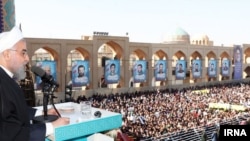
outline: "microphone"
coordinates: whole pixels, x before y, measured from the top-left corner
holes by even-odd
[[[32,66],[31,69],[32,72],[36,75],[40,77],[41,77],[41,78],[44,83],[49,83],[47,84],[53,85],[57,87],[60,85],[54,80],[54,78],[50,75],[49,75],[41,68],[36,66]]]
[[[46,84],[47,85],[51,85],[48,87],[43,87],[44,90],[46,88],[45,92],[43,89],[44,94],[43,103],[43,105],[44,115],[38,116],[33,118],[33,122],[36,123],[44,123],[53,121],[59,118],[58,117],[57,115],[48,115],[48,109],[47,107],[50,95],[52,95],[51,98],[52,98],[51,102],[58,115],[60,116],[60,113],[59,113],[54,105],[53,98],[56,98],[53,95],[55,88],[57,88],[59,85],[54,79],[51,75],[47,74],[42,68],[36,66],[32,66],[31,69],[32,72],[36,75],[40,77],[41,77],[42,82]],[[51,92],[48,92],[49,91]]]

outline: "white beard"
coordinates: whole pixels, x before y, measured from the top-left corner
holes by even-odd
[[[26,68],[22,67],[20,68],[15,72],[14,77],[18,80],[20,80],[25,79],[26,75],[25,69]]]

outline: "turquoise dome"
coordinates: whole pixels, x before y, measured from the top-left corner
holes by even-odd
[[[183,29],[179,27],[178,27],[172,32],[171,37],[171,38],[170,42],[178,44],[190,44],[190,37],[188,33]]]
[[[172,36],[189,36],[189,34],[183,29],[179,27],[177,27],[174,31]]]

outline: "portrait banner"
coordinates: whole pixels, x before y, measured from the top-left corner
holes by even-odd
[[[242,50],[241,46],[237,45],[235,45],[234,48],[234,67],[235,65],[234,70],[234,78],[235,80],[239,80],[242,79]]]
[[[176,75],[176,79],[181,80],[181,79],[185,79],[186,77],[186,61],[184,60],[177,60],[175,72]]]
[[[158,81],[162,81],[166,80],[167,74],[167,67],[166,67],[167,65],[166,60],[159,60],[155,62],[155,68],[154,66],[155,70],[154,72],[155,80]]]
[[[45,71],[47,75],[51,75],[54,80],[56,81],[57,77],[56,79],[56,62],[54,61],[40,61],[36,63],[36,66],[41,68]],[[35,89],[38,90],[42,90],[44,85],[43,84],[41,79],[40,76],[36,76],[35,79]]]
[[[224,76],[229,76],[230,74],[230,61],[228,60],[222,60],[222,62],[221,67],[222,65],[221,70],[221,75]]]
[[[192,72],[193,78],[201,78],[202,76],[202,71],[201,67],[202,69],[201,60],[193,60],[192,63]]]
[[[120,61],[118,60],[106,60],[105,63],[105,80],[106,84],[109,84],[118,83],[120,79]]]
[[[75,60],[73,61],[72,62],[72,86],[75,87],[80,87],[85,86],[89,84],[89,61],[83,60]]]
[[[147,78],[146,76],[147,72],[146,63],[148,63],[144,60],[138,60],[134,62],[133,67],[133,75],[134,83],[136,83],[145,82]]]
[[[211,77],[216,77],[217,75],[217,61],[215,60],[209,60],[208,67],[208,76]]]

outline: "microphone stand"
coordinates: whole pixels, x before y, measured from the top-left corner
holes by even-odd
[[[53,93],[57,87],[55,86],[57,85],[53,85],[52,90],[51,99],[51,103],[56,112],[58,116],[58,117],[62,117],[61,116],[54,104],[54,98],[58,98],[54,96]]]
[[[53,93],[57,87],[56,85],[51,85],[47,83],[45,83],[41,82],[44,84],[43,91],[44,95],[43,102],[43,107],[44,115],[34,117],[33,119],[33,123],[45,123],[54,121],[60,117],[61,117],[60,113],[59,113],[54,104],[54,103],[53,99],[56,98],[53,94]],[[56,115],[48,115],[48,106],[47,108],[48,104],[49,98],[51,99],[51,103],[56,112],[57,112],[58,116]]]

